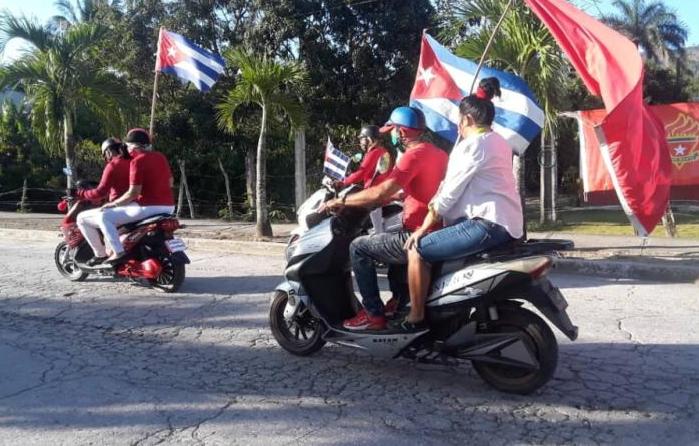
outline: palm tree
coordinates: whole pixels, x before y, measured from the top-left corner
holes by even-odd
[[[0,69],[0,89],[15,88],[23,90],[31,106],[32,127],[42,146],[51,152],[58,152],[62,146],[68,170],[68,188],[73,186],[73,177],[77,175],[74,128],[78,109],[88,110],[110,133],[117,133],[125,127],[124,118],[129,107],[129,102],[124,85],[118,77],[106,67],[99,63],[95,53],[106,32],[105,28],[93,23],[81,23],[70,27],[64,32],[58,34],[24,17],[15,17],[6,12],[0,15],[0,51],[4,50],[6,44],[10,39],[19,38],[30,44],[30,48],[23,56]]]
[[[687,29],[674,12],[661,1],[631,0],[616,0],[611,4],[618,10],[618,14],[605,15],[602,20],[627,36],[643,50],[649,60],[656,62],[667,62],[672,58],[683,53],[688,33]]]
[[[296,92],[307,83],[307,72],[298,62],[281,62],[270,57],[255,55],[248,50],[236,49],[226,52],[224,56],[231,67],[238,67],[237,81],[235,87],[231,89],[217,106],[217,120],[220,128],[231,133],[235,132],[237,119],[234,114],[240,106],[246,104],[257,104],[261,109],[260,131],[257,148],[256,173],[256,232],[258,237],[273,236],[268,214],[266,194],[266,138],[268,130],[270,114],[286,115],[291,123],[292,129],[301,126],[306,117]]]
[[[513,73],[525,80],[541,103],[545,116],[544,132],[549,132],[556,128],[557,112],[561,104],[561,99],[566,97],[565,88],[570,82],[570,68],[556,42],[547,29],[523,2],[515,2],[503,21],[500,29],[486,57],[485,65]],[[447,25],[441,37],[455,45],[455,53],[471,60],[479,60],[493,31],[495,25],[509,2],[509,0],[463,0],[453,5],[449,16],[442,19]],[[515,175],[518,179],[520,193],[524,204],[524,163],[522,157],[515,157],[514,162]]]

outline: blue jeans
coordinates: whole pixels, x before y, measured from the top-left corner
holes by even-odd
[[[350,254],[352,267],[362,299],[362,304],[368,313],[374,316],[380,316],[384,314],[384,306],[380,297],[375,262],[380,262],[388,265],[388,278],[390,290],[399,301],[399,307],[407,303],[409,297],[407,281],[407,252],[402,248],[410,233],[405,231],[401,231],[397,233],[383,233],[359,237],[352,241],[350,248]]]
[[[418,244],[418,252],[423,259],[428,262],[447,261],[475,254],[507,242],[513,239],[504,227],[483,219],[465,219],[453,225],[431,233],[421,238]]]

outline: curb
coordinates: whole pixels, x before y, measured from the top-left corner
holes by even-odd
[[[286,247],[283,243],[212,239],[184,237],[183,240],[189,249],[219,253],[232,253],[249,255],[272,256],[283,255]],[[0,238],[6,240],[47,241],[52,241],[59,242],[62,236],[58,230],[54,231],[38,230],[12,229],[0,228]]]
[[[685,282],[699,284],[699,268],[679,265],[670,266],[653,263],[627,261],[591,260],[580,258],[554,258],[554,264],[557,271],[568,274],[589,275],[603,277],[635,279],[665,282]],[[286,247],[283,243],[212,239],[187,237],[183,238],[188,248],[208,252],[268,256],[278,256],[283,255]],[[58,230],[54,231],[15,229],[0,228],[0,238],[12,240],[43,241],[59,241],[61,236]]]
[[[554,258],[555,269],[559,272],[570,274],[586,275],[624,279],[634,279],[663,282],[678,282],[699,284],[699,268],[679,265],[672,266],[660,265],[653,263],[645,263],[629,261],[590,260],[577,258]]]

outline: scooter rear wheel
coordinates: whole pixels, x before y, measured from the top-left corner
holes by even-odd
[[[179,290],[185,278],[185,265],[181,263],[175,263],[170,256],[164,256],[159,259],[163,269],[156,279],[149,279],[148,281],[152,287],[166,293],[173,293]]]
[[[481,378],[496,389],[505,392],[519,394],[528,394],[536,390],[548,382],[553,375],[557,366],[558,356],[558,345],[554,335],[546,322],[536,314],[526,309],[519,307],[498,307],[498,320],[490,322],[490,327],[486,333],[520,333],[539,362],[539,369],[531,370],[516,367],[485,362],[473,361],[473,366]]]
[[[281,291],[276,291],[274,295],[269,314],[270,326],[273,335],[281,347],[292,354],[300,356],[307,356],[312,354],[322,348],[325,343],[321,336],[322,334],[323,323],[311,315],[307,308],[300,308],[296,315],[289,321],[284,316],[284,312],[288,299],[288,294]]]

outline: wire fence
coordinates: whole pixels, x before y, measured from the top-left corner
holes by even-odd
[[[25,191],[22,187],[0,192],[0,211],[12,212],[21,211],[47,213],[58,213],[57,204],[65,194],[65,189],[59,189],[40,187],[27,187]],[[254,209],[250,209],[244,195],[234,195],[231,200],[232,216],[228,211],[228,200],[225,192],[211,189],[194,189],[192,199],[195,217],[200,218],[206,217],[211,218],[225,217],[231,219],[250,220],[254,218]],[[624,213],[619,204],[597,205],[586,203],[573,194],[558,196],[554,210],[558,220],[569,221],[602,219],[617,216],[623,221]],[[268,179],[268,190],[282,190],[285,195],[272,194],[268,202],[272,218],[276,221],[290,221],[295,219],[296,206],[293,202],[294,190],[293,175],[270,175]],[[684,221],[699,222],[699,199],[673,200],[671,204],[674,215]],[[526,202],[526,212],[529,219],[539,219],[541,207],[538,196],[531,195]],[[323,171],[310,171],[307,176],[307,184],[306,197],[319,187]],[[188,200],[184,199],[181,215],[189,216]],[[198,179],[206,181],[221,178],[216,176],[205,176]],[[244,180],[243,175],[230,178],[238,180]],[[600,217],[589,216],[599,211]]]

